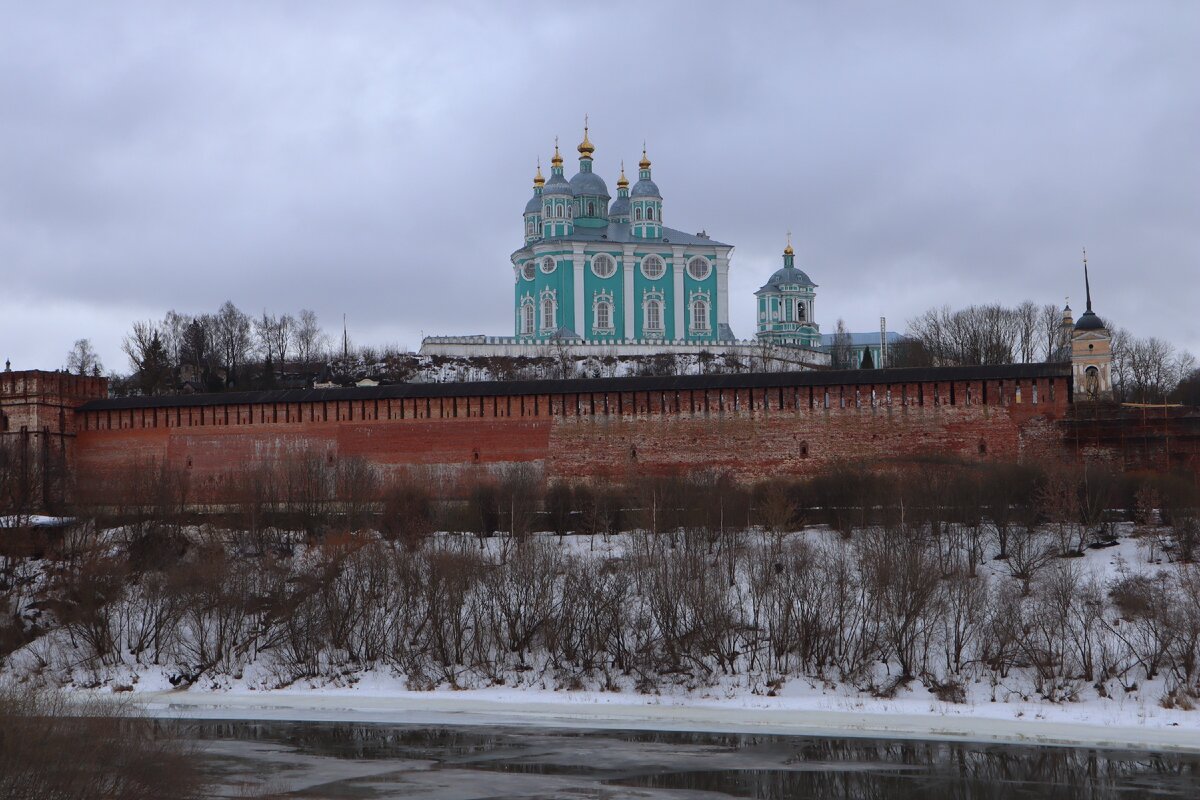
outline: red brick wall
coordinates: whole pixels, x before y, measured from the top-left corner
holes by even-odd
[[[75,469],[81,488],[94,490],[132,464],[156,462],[187,471],[195,502],[218,502],[230,492],[224,479],[243,465],[276,464],[289,455],[313,450],[332,460],[361,457],[385,470],[416,465],[446,468],[447,481],[470,467],[526,462],[543,465],[549,477],[627,476],[708,467],[727,470],[746,481],[777,475],[805,475],[844,459],[900,459],[921,454],[1008,459],[1055,449],[1061,440],[1055,424],[1069,408],[1068,378],[1039,378],[1035,404],[1033,381],[966,381],[865,385],[799,385],[791,387],[378,399],[89,410],[78,412]]]

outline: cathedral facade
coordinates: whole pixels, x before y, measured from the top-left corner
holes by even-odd
[[[510,256],[514,276],[513,331],[517,342],[535,344],[562,341],[592,345],[656,344],[697,345],[735,341],[728,321],[728,274],[732,246],[712,239],[705,232],[690,234],[664,225],[664,197],[652,177],[651,163],[644,148],[632,188],[622,165],[614,200],[604,180],[593,168],[593,147],[586,127],[579,147],[579,171],[568,180],[564,174],[563,159],[556,144],[548,181],[538,168],[532,195],[524,209],[524,245]]]

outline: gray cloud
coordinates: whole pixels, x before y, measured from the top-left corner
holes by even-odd
[[[10,5],[0,37],[0,351],[18,366],[58,367],[75,337],[92,337],[109,367],[125,368],[118,346],[132,319],[214,309],[227,297],[250,312],[314,307],[331,328],[345,311],[357,340],[417,346],[421,333],[510,332],[511,278],[507,257],[519,244],[535,158],[547,162],[557,134],[571,163],[584,112],[591,115],[597,168],[613,186],[621,159],[634,163],[646,138],[670,225],[737,244],[730,284],[734,330],[753,334],[753,291],[777,265],[786,230],[793,230],[800,261],[819,284],[818,321],[872,330],[885,313],[893,329],[930,304],[1033,300],[1082,304],[1078,248],[1088,245],[1099,312],[1120,324],[1200,352],[1196,280],[1200,251],[1200,156],[1197,151],[1200,8],[1191,3],[945,4],[630,4],[626,5],[396,4]]]

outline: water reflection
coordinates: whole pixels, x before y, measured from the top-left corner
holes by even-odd
[[[891,800],[946,798],[1067,798],[1200,797],[1200,756],[1102,750],[933,742],[692,733],[464,727],[419,727],[361,724],[250,722],[176,722],[203,743],[207,766],[224,796],[386,797],[455,798],[541,797],[670,798],[887,798]]]

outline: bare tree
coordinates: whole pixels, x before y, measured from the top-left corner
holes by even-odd
[[[1037,333],[1040,343],[1042,360],[1048,362],[1068,360],[1070,347],[1069,332],[1063,328],[1063,311],[1059,309],[1053,304],[1044,304],[1038,312]]]
[[[843,319],[838,319],[830,353],[831,359],[831,366],[836,369],[851,369],[856,366],[853,361],[852,339]]]
[[[1025,300],[1015,308],[1015,320],[1018,336],[1018,358],[1021,363],[1032,363],[1039,360],[1039,324],[1041,316],[1041,309],[1031,301]]]
[[[80,375],[99,375],[103,370],[103,366],[89,339],[77,339],[68,355],[66,364],[68,372]]]
[[[222,363],[227,371],[226,382],[230,385],[237,384],[239,367],[247,360],[251,345],[251,323],[249,318],[230,301],[226,301],[217,312],[215,329],[217,346],[222,358]]]
[[[166,314],[159,328],[160,335],[173,367],[177,368],[184,363],[183,355],[186,332],[194,319],[189,315],[180,313],[174,310],[170,310]]]
[[[308,364],[318,357],[325,345],[327,337],[320,328],[316,313],[310,309],[302,309],[299,314],[298,320],[295,325],[294,342],[297,360],[300,364]]]

